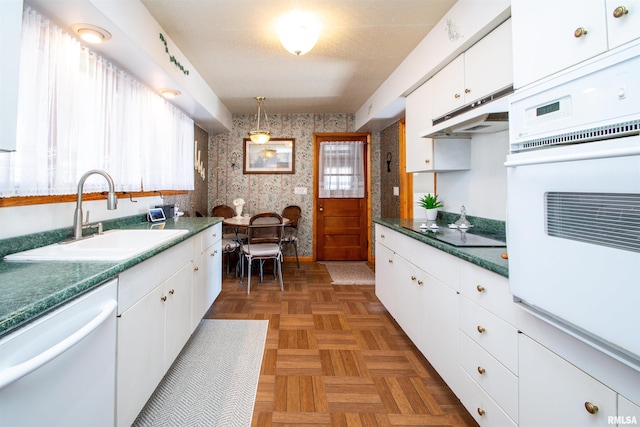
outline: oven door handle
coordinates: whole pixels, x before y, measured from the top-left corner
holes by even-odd
[[[575,161],[599,159],[640,155],[640,147],[630,147],[626,148],[602,150],[583,153],[575,153],[564,155],[549,155],[526,159],[512,160],[504,163],[504,167],[514,167],[541,164]]]

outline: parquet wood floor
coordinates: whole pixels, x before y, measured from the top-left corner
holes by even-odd
[[[372,285],[334,286],[324,265],[313,262],[300,263],[299,269],[291,261],[283,264],[285,293],[280,291],[278,282],[266,271],[263,284],[256,278],[252,282],[251,294],[246,296],[246,280],[242,283],[232,274],[224,276],[222,291],[206,317],[216,319],[268,319],[269,324],[253,416],[252,426],[301,426],[478,426],[427,361],[402,331],[376,297]]]

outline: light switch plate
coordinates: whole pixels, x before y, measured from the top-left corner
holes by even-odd
[[[307,187],[294,187],[294,194],[301,195],[307,194]]]
[[[399,196],[399,187],[393,187],[393,195],[395,196]]]

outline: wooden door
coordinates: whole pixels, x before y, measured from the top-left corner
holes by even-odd
[[[355,261],[368,260],[370,221],[369,213],[370,209],[369,199],[370,181],[370,174],[368,170],[368,149],[369,133],[333,133],[331,134],[314,134],[315,167],[314,186],[315,191],[314,240],[316,259],[323,261]],[[318,167],[320,148],[320,143],[332,141],[365,141],[363,158],[366,181],[365,194],[363,198],[320,198],[318,188]]]

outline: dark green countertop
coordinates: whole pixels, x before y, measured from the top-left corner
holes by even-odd
[[[380,219],[375,219],[374,222],[387,227],[402,234],[417,240],[472,263],[506,277],[508,277],[508,260],[502,258],[502,254],[507,252],[507,248],[493,247],[484,248],[482,247],[457,247],[437,240],[427,235],[406,229],[404,226],[411,227],[422,224],[424,220],[403,219],[391,218],[382,218]],[[504,241],[503,230],[498,229],[482,228],[482,234],[488,237],[495,237]],[[447,227],[447,221],[439,219],[437,222],[440,227]]]
[[[222,221],[222,218],[214,217],[197,218],[182,217],[166,221],[165,229],[185,229],[189,232],[139,256],[122,261],[104,262],[87,261],[83,262],[69,262],[55,261],[33,262],[0,261],[0,337],[12,331],[66,303],[129,268]],[[50,241],[46,239],[56,239],[61,235],[67,235],[71,229],[19,237],[0,241],[0,247],[20,249],[2,253],[4,255],[57,242],[64,239]],[[134,222],[114,222],[104,230],[117,228],[136,229],[150,228],[150,222],[139,222],[145,217],[136,217]]]

